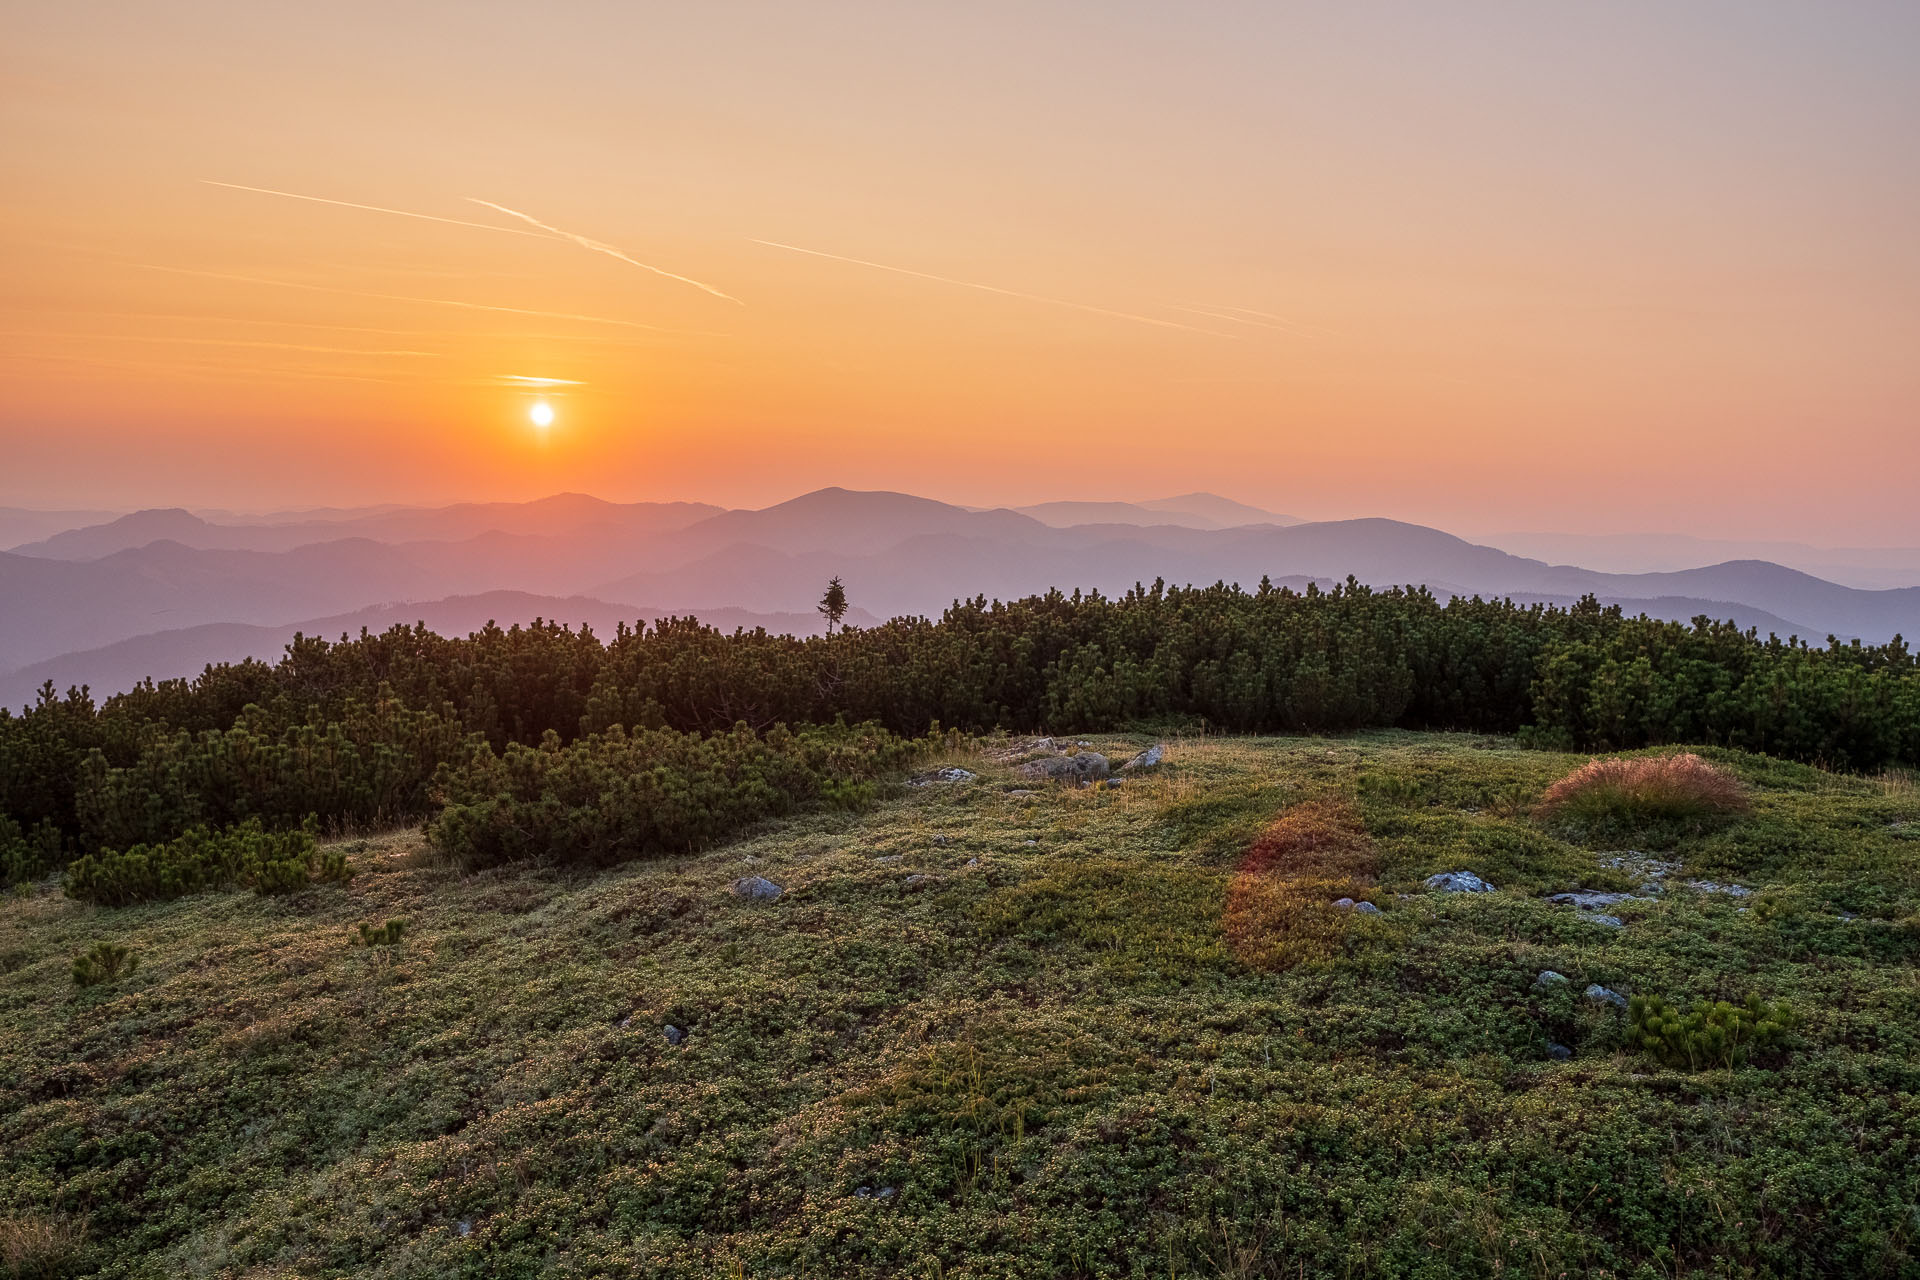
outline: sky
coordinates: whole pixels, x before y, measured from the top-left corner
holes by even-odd
[[[1045,3],[330,3],[14,3],[0,73],[0,503],[42,507],[216,506],[229,509],[529,498],[560,491],[757,506],[825,485],[897,489],[970,504],[1151,497],[1202,489],[1311,519],[1383,514],[1455,530],[1660,531],[1871,546],[1920,543],[1920,75],[1920,7],[1909,3]]]

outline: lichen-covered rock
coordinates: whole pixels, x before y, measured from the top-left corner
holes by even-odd
[[[1450,871],[1436,874],[1428,878],[1424,883],[1427,889],[1446,893],[1465,892],[1471,893],[1496,892],[1495,886],[1485,881],[1476,874],[1466,871]]]
[[[1627,997],[1613,990],[1597,984],[1592,984],[1587,987],[1583,993],[1585,998],[1614,1005],[1624,1009],[1629,1003]]]
[[[947,767],[919,774],[909,779],[908,786],[918,787],[969,782],[978,777],[975,773],[960,767]]]
[[[784,891],[780,886],[771,881],[759,876],[750,876],[733,881],[732,892],[737,896],[751,900],[770,901],[777,899],[783,895]]]
[[[1110,763],[1107,757],[1097,752],[1081,752],[1074,755],[1049,756],[1029,761],[1016,767],[1014,773],[1023,779],[1060,782],[1072,785],[1082,785],[1107,778],[1110,772]]]
[[[1121,766],[1121,771],[1133,771],[1153,768],[1161,764],[1164,758],[1165,750],[1164,744],[1157,744],[1131,758]]]

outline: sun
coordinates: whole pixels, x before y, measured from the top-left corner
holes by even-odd
[[[550,426],[554,420],[555,415],[551,406],[543,400],[533,404],[529,411],[529,417],[534,426],[544,429]]]

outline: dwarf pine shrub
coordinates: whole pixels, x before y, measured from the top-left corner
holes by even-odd
[[[1751,994],[1743,1006],[1724,1001],[1700,1003],[1684,1015],[1659,996],[1634,995],[1629,1002],[1629,1038],[1632,1046],[1665,1066],[1690,1070],[1738,1067],[1755,1055],[1779,1048],[1798,1019],[1786,1001],[1770,1004]]]
[[[663,729],[629,732],[619,726],[565,745],[552,733],[537,748],[512,744],[500,755],[481,742],[461,764],[443,767],[435,783],[444,807],[426,828],[430,842],[441,853],[470,868],[522,861],[600,865],[705,847],[756,821],[812,807],[854,807],[873,800],[877,776],[900,769],[924,749],[925,741],[906,741],[872,725],[811,729],[795,734],[779,724],[760,734],[741,723],[732,732],[707,736]]]
[[[112,982],[122,977],[129,977],[137,970],[139,961],[124,945],[103,941],[96,944],[87,952],[75,958],[72,965],[72,978],[76,986],[85,988]]]
[[[382,925],[377,926],[365,921],[358,924],[358,936],[359,946],[389,946],[396,945],[403,939],[408,923],[403,919],[390,919]]]
[[[59,830],[51,820],[43,819],[26,828],[6,814],[0,813],[0,886],[13,885],[39,877],[57,867],[63,849]]]
[[[292,892],[314,883],[347,880],[352,875],[343,853],[316,849],[314,820],[310,818],[305,826],[291,831],[269,832],[255,818],[218,833],[196,825],[172,841],[83,856],[69,865],[63,885],[68,896],[100,905],[115,906],[171,898],[238,885],[265,894]]]

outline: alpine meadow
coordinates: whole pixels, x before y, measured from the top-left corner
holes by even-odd
[[[1590,6],[1199,0],[1185,5],[718,0],[703,4],[7,0],[0,60],[0,555],[0,1280],[1920,1280],[1920,295],[1920,6],[1783,0]]]

